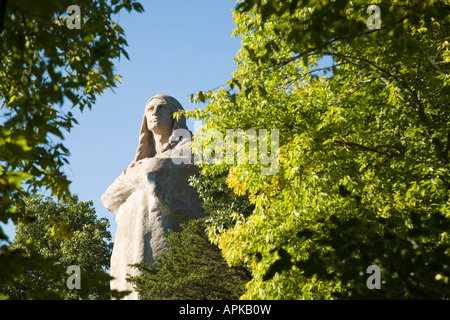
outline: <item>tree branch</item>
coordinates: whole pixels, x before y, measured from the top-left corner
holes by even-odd
[[[394,152],[386,150],[380,149],[378,148],[380,147],[369,147],[356,143],[346,141],[342,139],[336,142],[350,149],[356,150],[367,151],[375,152],[377,153],[386,155],[392,157],[397,157],[402,158],[405,156],[400,152]],[[391,146],[387,146],[388,148],[392,148],[399,151]]]
[[[395,65],[391,65],[394,71],[394,74],[387,70],[377,65],[373,62],[362,57],[355,57],[346,55],[332,51],[325,51],[325,54],[334,55],[342,58],[360,61],[366,63],[368,67],[372,66],[374,68],[394,79],[398,84],[399,88],[403,90],[408,95],[410,95],[413,101],[414,108],[420,121],[427,129],[424,134],[430,141],[435,151],[438,160],[444,164],[449,164],[448,152],[448,148],[444,149],[442,142],[438,138],[434,137],[434,132],[430,126],[430,122],[425,112],[425,108],[420,100],[420,97],[417,91],[412,89],[401,73]],[[387,80],[382,77],[378,77],[387,85],[391,84]]]
[[[373,29],[359,33],[357,35],[350,37],[352,36],[343,36],[334,38],[327,41],[322,44],[321,47],[326,47],[338,41],[345,40],[347,40],[371,34],[371,33],[378,32],[388,27],[387,25],[383,25],[378,29]],[[318,48],[319,47],[315,47],[306,50],[282,61],[275,66],[275,69],[281,68],[289,63],[298,59],[317,50]],[[402,22],[407,18],[406,16],[396,20],[394,24],[397,24]]]

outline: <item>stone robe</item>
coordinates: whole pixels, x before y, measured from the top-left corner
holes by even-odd
[[[154,263],[157,256],[164,250],[166,246],[163,236],[169,229],[179,232],[181,223],[186,223],[192,219],[203,217],[205,214],[195,188],[188,185],[189,176],[197,174],[197,167],[192,164],[177,164],[170,156],[173,152],[170,150],[163,154],[141,160],[118,177],[101,197],[102,202],[108,210],[116,214],[117,227],[111,261],[111,268],[110,273],[115,279],[111,281],[111,289],[134,291],[132,285],[125,280],[130,275],[138,275],[137,269],[128,266],[137,262]],[[124,299],[139,299],[136,292],[133,292]]]

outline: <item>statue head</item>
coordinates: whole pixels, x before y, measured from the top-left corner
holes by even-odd
[[[172,136],[177,129],[184,129],[188,131],[186,124],[186,120],[184,116],[182,116],[178,119],[173,119],[173,114],[176,112],[184,109],[180,103],[174,98],[170,96],[162,94],[158,94],[149,99],[146,105],[141,127],[139,139],[139,145],[136,152],[136,156],[133,164],[138,161],[145,158],[154,157],[157,153],[155,145],[158,141],[155,141],[155,135],[166,135],[170,136],[168,145],[163,151],[169,150],[175,147],[179,141]]]

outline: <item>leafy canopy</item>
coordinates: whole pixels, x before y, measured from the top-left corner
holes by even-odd
[[[250,214],[236,208],[231,212],[222,211],[222,219],[209,219],[209,238],[218,245],[229,265],[246,264],[254,273],[243,299],[369,298],[449,298],[450,256],[448,228],[450,223],[449,196],[450,178],[449,169],[450,132],[449,85],[450,53],[448,36],[450,7],[447,1],[375,1],[381,12],[381,28],[368,29],[367,1],[307,1],[247,0],[239,2],[233,13],[236,26],[233,34],[241,37],[242,46],[235,59],[238,68],[226,86],[215,91],[201,92],[192,98],[195,103],[206,102],[206,107],[186,114],[204,120],[203,139],[197,136],[197,146],[206,147],[210,140],[208,133],[215,129],[225,134],[226,129],[279,129],[279,171],[273,175],[261,175],[259,165],[235,163],[226,169],[225,185],[239,195],[246,196],[254,208]],[[373,264],[381,268],[381,290],[368,290],[366,268]],[[202,164],[202,180],[225,184],[216,178],[224,164]],[[204,198],[210,197],[206,189]]]
[[[109,288],[110,277],[107,272],[112,248],[111,235],[108,230],[109,224],[106,218],[98,219],[95,210],[92,206],[92,201],[84,202],[79,201],[77,196],[71,196],[68,200],[57,203],[51,199],[39,195],[26,199],[26,211],[27,219],[34,222],[19,222],[14,241],[7,248],[7,252],[22,252],[23,259],[32,263],[26,263],[20,267],[20,272],[9,270],[15,266],[3,258],[2,263],[2,270],[9,271],[14,278],[12,282],[6,280],[2,277],[0,292],[12,299],[110,299],[111,294]],[[81,269],[80,290],[70,289],[66,286],[66,281],[70,275],[66,273],[67,267],[77,265]]]
[[[70,195],[69,187],[70,183],[62,168],[68,161],[69,151],[63,144],[64,136],[78,122],[71,110],[80,110],[91,109],[98,96],[108,89],[115,87],[120,80],[120,76],[114,73],[114,61],[124,56],[128,58],[125,48],[127,44],[123,29],[114,20],[114,16],[123,10],[143,12],[143,6],[133,0],[90,1],[86,0],[76,1],[80,11],[80,28],[69,28],[68,23],[72,18],[66,11],[74,2],[67,0],[44,0],[40,1],[20,0],[0,0],[0,7],[0,223],[6,223],[11,219],[14,224],[26,222],[25,207],[25,199],[32,194],[49,191],[51,195],[61,199],[67,199]],[[12,264],[21,261],[20,253],[7,251],[4,246],[0,250],[0,257]],[[0,225],[0,241],[9,240]],[[2,277],[4,268],[0,270]]]

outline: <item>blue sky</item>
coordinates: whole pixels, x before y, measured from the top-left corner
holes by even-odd
[[[128,44],[127,51],[131,60],[123,59],[116,64],[116,73],[122,75],[122,83],[112,92],[110,90],[99,97],[92,110],[86,110],[82,113],[76,113],[79,125],[66,134],[65,145],[71,152],[70,164],[64,169],[72,182],[71,192],[78,195],[81,201],[93,200],[98,217],[107,217],[111,224],[111,232],[114,238],[116,227],[114,214],[109,212],[103,207],[100,198],[104,191],[121,173],[133,159],[137,147],[139,131],[146,102],[152,96],[160,93],[172,95],[188,110],[193,109],[187,96],[202,90],[210,90],[226,83],[235,68],[234,58],[240,46],[240,40],[231,36],[234,26],[231,11],[236,5],[236,0],[166,0],[162,1],[140,0],[146,11],[140,14],[123,12],[115,19],[124,29]],[[13,229],[10,225],[4,229],[13,238]],[[193,131],[193,121],[188,121],[189,128]]]

